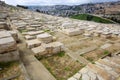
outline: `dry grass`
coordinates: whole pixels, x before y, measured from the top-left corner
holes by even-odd
[[[93,45],[99,46],[103,44],[105,41],[104,40],[100,40],[100,38],[90,38],[83,40],[80,39],[86,38],[85,37],[81,35],[69,37],[69,36],[64,34],[64,33],[57,32],[57,34],[56,32],[54,36],[58,37],[57,38],[57,42],[58,41],[62,42],[65,46],[66,47],[70,50],[74,52],[76,52],[81,49],[89,47]]]
[[[0,63],[1,64],[0,67],[1,68],[2,66],[2,70],[0,70],[0,79],[3,78],[5,78],[13,76],[17,74],[21,74],[14,79],[11,80],[24,80],[23,75],[21,73],[19,65],[19,62],[7,62],[9,63]]]
[[[64,56],[60,57],[59,55],[55,55],[50,57],[44,58],[41,60],[40,60],[46,67],[56,78],[58,80],[68,80],[66,79],[73,75],[77,72],[83,67],[84,67],[84,65],[79,63],[80,62],[75,61],[67,55],[65,54]]]
[[[103,50],[104,49],[98,49],[94,51],[87,53],[81,56],[85,57],[85,58],[90,60],[90,59],[94,61],[95,61],[104,56],[108,54],[112,53],[112,54],[120,50],[120,43],[115,43],[117,44],[114,44],[110,47],[107,48]]]
[[[106,50],[110,52],[110,53],[114,53],[120,50],[120,43],[116,43],[114,44],[110,47],[104,50]]]
[[[99,50],[95,50],[90,52],[83,55],[82,56],[88,60],[91,61],[89,60],[96,61],[104,55],[104,50],[98,49]]]

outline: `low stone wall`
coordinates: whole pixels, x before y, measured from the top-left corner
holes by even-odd
[[[13,61],[19,60],[19,53],[16,49],[16,51],[12,51],[7,53],[1,54],[0,55],[0,62],[4,62]]]

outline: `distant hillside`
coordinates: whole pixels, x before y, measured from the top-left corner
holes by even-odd
[[[85,14],[83,13],[88,14],[92,14],[100,16],[106,18],[110,19],[116,22],[120,23],[120,1],[116,1],[118,2],[110,2],[98,3],[94,3],[93,5],[93,3],[78,5],[68,6],[70,5],[63,5],[47,6],[28,6],[28,9],[33,10],[38,12],[43,13],[50,15],[59,16],[66,17],[70,17],[72,15],[82,14],[80,13]]]
[[[84,20],[97,22],[102,23],[114,23],[112,21],[105,19],[95,16],[87,14],[80,14],[76,15],[70,17],[74,19]]]
[[[43,13],[56,16],[60,16],[67,17],[71,15],[78,14],[81,12],[83,12],[81,8],[81,6],[77,5],[79,6],[75,6],[61,5],[56,5],[54,6],[28,6],[29,9],[35,11],[42,13]]]

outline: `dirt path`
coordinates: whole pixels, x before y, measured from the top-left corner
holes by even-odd
[[[76,54],[67,48],[65,48],[65,50],[69,56],[75,60],[79,61],[80,63],[87,64],[90,62],[88,61],[83,57],[82,57],[78,54]]]
[[[52,76],[54,75],[50,74],[50,72],[46,69],[42,63],[35,58],[31,50],[26,48],[25,41],[21,34],[19,33],[18,32],[19,37],[21,40],[21,42],[18,46],[18,48],[20,52],[20,56],[21,60],[23,63],[26,69],[28,74],[32,80],[57,80]]]

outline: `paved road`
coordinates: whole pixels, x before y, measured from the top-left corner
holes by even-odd
[[[21,42],[18,46],[20,52],[20,56],[21,60],[23,63],[28,73],[28,74],[32,80],[56,80],[52,74],[46,69],[42,63],[35,58],[31,50],[27,48],[26,49],[25,41],[23,37],[20,33],[18,33],[19,37],[21,41]]]

